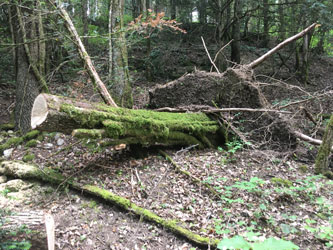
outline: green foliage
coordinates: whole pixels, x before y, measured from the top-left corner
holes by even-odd
[[[257,242],[251,243],[245,240],[242,236],[236,236],[230,239],[228,238],[221,240],[216,248],[226,250],[229,249],[254,250],[296,250],[300,248],[294,244],[290,241],[286,241],[281,239],[269,238],[267,239],[262,242]]]
[[[254,177],[249,180],[251,181],[239,181],[235,183],[232,187],[237,188],[242,190],[246,190],[249,192],[260,192],[261,190],[260,186],[263,186],[266,182],[263,180],[257,177]]]
[[[21,241],[14,241],[4,240],[5,236],[8,235],[16,236],[19,233],[31,233],[31,231],[24,226],[19,228],[15,231],[3,230],[2,227],[5,223],[5,216],[10,215],[12,214],[9,210],[1,209],[0,210],[0,240],[2,240],[0,243],[0,249],[3,250],[27,250],[31,249],[32,246],[30,242],[25,240]]]
[[[5,241],[7,242],[0,243],[0,249],[5,250],[27,250],[31,249],[32,246],[30,242],[28,241],[18,241],[20,242],[12,241]]]
[[[233,154],[239,150],[241,150],[242,149],[244,145],[243,142],[236,140],[235,141],[227,142],[226,144],[228,149],[228,153]]]
[[[132,16],[130,15],[124,14],[123,16],[123,20],[124,24],[127,24],[133,21],[134,20]]]

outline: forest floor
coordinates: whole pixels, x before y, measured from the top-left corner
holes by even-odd
[[[314,174],[314,161],[318,147],[299,141],[297,148],[289,151],[257,150],[249,149],[241,143],[236,141],[223,148],[201,150],[191,149],[164,149],[179,167],[201,181],[197,183],[191,178],[182,174],[154,148],[149,149],[139,159],[130,148],[123,145],[100,150],[94,141],[80,140],[58,133],[43,133],[38,136],[37,144],[29,146],[25,143],[13,148],[6,160],[22,160],[24,156],[34,154],[32,161],[40,167],[51,167],[83,184],[93,184],[126,198],[139,206],[150,210],[164,218],[177,220],[180,225],[202,236],[223,239],[239,235],[251,243],[274,237],[293,242],[300,249],[332,249],[333,243],[333,181]],[[144,219],[98,199],[72,190],[65,186],[54,186],[34,181],[7,179],[0,186],[0,227],[3,218],[13,215],[28,215],[42,221],[45,212],[52,213],[56,226],[56,249],[177,249],[181,250],[200,249],[198,246],[156,224],[148,222]],[[31,249],[47,249],[45,231],[43,222],[28,226],[18,225],[16,229],[4,230],[0,228],[0,243],[27,240],[33,245]],[[305,88],[308,93],[315,93],[332,90],[333,58],[319,58],[311,68],[310,79],[312,83]],[[55,93],[60,94],[66,90],[69,95],[94,100],[95,94],[87,91],[89,85],[81,81],[84,76],[81,71],[76,80],[65,86],[58,85]],[[9,87],[1,89],[0,100],[0,123],[9,122],[9,111],[13,110],[14,96],[14,89]],[[307,109],[314,113],[332,113],[332,100],[306,102]],[[134,88],[135,108],[144,108],[148,101],[148,86],[141,85]],[[293,91],[277,91],[268,98],[273,102],[286,104],[298,99]],[[0,131],[0,144],[15,135],[14,131]],[[316,135],[305,118],[301,117],[300,125],[305,131]],[[258,71],[258,78],[264,79],[265,67]],[[204,185],[208,185],[217,192],[213,192]],[[210,249],[209,245],[201,249]]]

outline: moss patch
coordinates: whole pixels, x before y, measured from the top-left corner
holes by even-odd
[[[2,154],[4,150],[8,149],[9,148],[14,147],[22,143],[25,140],[21,137],[14,137],[9,139],[5,142],[6,143],[0,145],[0,153]]]
[[[299,171],[303,173],[307,173],[309,170],[308,166],[306,165],[302,165],[298,167]]]
[[[29,141],[24,145],[27,147],[36,147],[37,145],[37,140],[35,139],[33,139]]]
[[[4,143],[0,145],[0,153],[2,154],[4,150],[8,149],[9,148],[17,146],[21,144],[25,141],[31,140],[37,137],[40,133],[38,130],[33,130],[20,137],[14,137],[9,139]]]
[[[15,128],[15,124],[11,123],[4,123],[6,124],[1,124],[0,126],[0,130],[13,130]]]
[[[288,180],[280,178],[277,178],[275,177],[271,179],[271,182],[278,185],[286,187],[290,187],[292,186],[292,182]]]
[[[23,158],[22,160],[25,162],[29,162],[34,160],[35,159],[35,155],[33,154],[26,154]]]

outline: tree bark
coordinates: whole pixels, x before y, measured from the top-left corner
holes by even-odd
[[[82,13],[83,29],[83,34],[84,38],[83,39],[83,43],[86,48],[88,47],[88,15],[88,0],[83,0],[82,3]]]
[[[176,19],[176,0],[170,0],[170,11],[171,19]]]
[[[263,34],[264,34],[263,42],[262,44],[264,48],[268,47],[269,39],[269,7],[268,0],[263,0],[263,22],[264,30]]]
[[[232,29],[232,35],[233,41],[231,44],[231,61],[237,64],[240,64],[240,19],[242,12],[242,0],[235,0],[234,3],[234,18],[235,20]]]
[[[45,62],[45,58],[40,58],[41,56],[45,56],[45,51],[45,46],[41,45],[40,36],[44,34],[40,31],[44,28],[39,27],[42,23],[38,14],[34,11],[38,5],[36,0],[28,3],[30,4],[20,2],[17,6],[12,6],[11,9],[12,17],[16,17],[13,21],[13,30],[16,44],[18,45],[16,48],[16,94],[15,117],[15,129],[25,133],[31,129],[31,117],[30,115],[34,100],[42,88],[47,91],[47,86],[43,76],[40,70],[44,70],[44,65],[40,64]]]
[[[333,143],[333,115],[331,115],[331,117],[327,125],[324,136],[323,141],[320,147],[316,158],[315,167],[315,173],[318,174],[322,174],[330,178],[331,179],[333,179],[333,172],[329,170],[329,164],[330,164],[329,160]]]
[[[208,147],[224,143],[224,134],[218,122],[213,121],[204,114],[200,113],[166,113],[142,110],[133,110],[106,106],[98,103],[80,102],[72,99],[45,94],[41,94],[36,98],[31,115],[31,126],[42,131],[56,131],[66,133],[71,133],[77,137],[102,138],[110,138],[109,144],[120,144],[118,143],[151,145],[157,143],[161,143],[167,145],[194,145],[198,144],[199,148]]]

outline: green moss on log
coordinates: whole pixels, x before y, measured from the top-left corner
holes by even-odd
[[[93,104],[95,109],[81,109],[69,104],[62,104],[60,110],[66,113],[73,119],[79,123],[82,128],[95,129],[104,129],[106,138],[121,139],[125,137],[138,137],[143,143],[150,142],[168,142],[173,139],[176,142],[186,142],[187,145],[195,144],[199,144],[201,148],[204,144],[204,146],[212,147],[212,143],[207,138],[207,134],[216,135],[220,129],[219,124],[215,121],[213,121],[203,113],[167,113],[144,110],[134,110],[123,108],[119,108],[111,107],[100,104]],[[92,131],[93,138],[97,137]],[[148,142],[143,140],[148,138]]]
[[[148,220],[159,224],[172,231],[185,237],[198,244],[205,245],[209,245],[212,247],[216,247],[219,241],[220,240],[203,237],[188,230],[180,226],[176,222],[172,220],[168,220],[160,217],[154,213],[146,209],[140,207],[133,203],[129,200],[125,198],[116,195],[108,191],[95,186],[87,185],[82,188],[82,189],[89,193],[91,193],[100,197],[107,201],[118,204],[125,209],[133,212],[138,215],[143,217]]]
[[[103,138],[104,133],[105,135],[105,130],[101,129],[75,129],[72,134],[74,136],[78,138],[84,138],[99,139]]]

